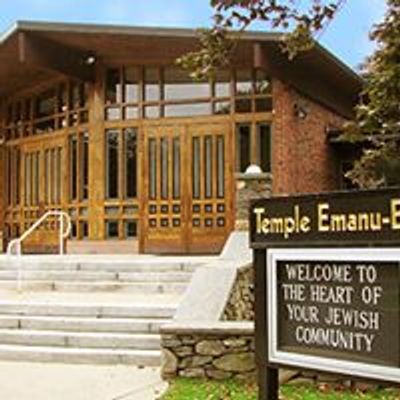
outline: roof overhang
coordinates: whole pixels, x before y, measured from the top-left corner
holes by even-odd
[[[126,62],[151,63],[170,63],[183,54],[194,50],[199,44],[197,31],[192,29],[159,28],[103,25],[36,22],[22,22],[17,23],[0,37],[0,98],[61,74],[85,81],[92,81],[94,76],[94,60],[110,64],[118,64]],[[246,32],[240,34],[234,57],[233,64],[263,66],[276,76],[290,83],[304,93],[322,102],[329,104],[343,115],[349,115],[358,98],[362,85],[362,78],[319,44],[310,51],[300,55],[290,62],[281,49],[283,35],[279,33]]]

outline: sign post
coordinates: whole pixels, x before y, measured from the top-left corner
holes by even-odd
[[[374,380],[400,383],[400,249],[396,248],[400,243],[400,188],[378,191],[346,192],[256,200],[251,203],[250,214],[250,238],[254,256],[256,300],[256,350],[259,373],[259,399],[264,400],[278,400],[278,368],[283,367],[313,370]]]

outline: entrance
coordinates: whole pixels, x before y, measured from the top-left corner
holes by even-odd
[[[233,183],[230,123],[207,123],[203,122],[182,124],[164,124],[146,124],[144,130],[144,179],[142,203],[142,213],[144,217],[142,225],[142,247],[145,252],[170,253],[207,253],[220,251],[231,229],[232,223],[232,209]]]

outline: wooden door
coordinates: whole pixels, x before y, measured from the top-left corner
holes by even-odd
[[[189,227],[188,238],[188,252],[193,253],[213,253],[220,252],[232,228],[232,200],[234,185],[232,173],[231,138],[228,124],[220,123],[216,124],[196,124],[188,126],[188,139],[189,143],[187,151],[189,155],[188,163],[190,178],[190,183],[188,189],[188,223]]]
[[[141,229],[144,251],[158,253],[178,253],[185,252],[186,244],[185,233],[187,228],[186,221],[185,182],[185,155],[183,150],[185,146],[184,126],[180,125],[147,125],[144,129],[144,188],[144,195],[142,199],[142,213],[143,217]]]
[[[165,253],[215,253],[220,251],[232,227],[232,202],[233,188],[230,134],[229,124],[218,123],[168,124],[163,123],[158,125],[147,124],[144,129],[144,146],[143,151],[144,171],[144,195],[142,199],[142,229],[141,229],[143,248],[144,252]]]
[[[22,216],[21,220],[24,231],[41,217],[46,211],[54,209],[61,209],[63,204],[64,182],[66,177],[64,151],[64,143],[62,139],[55,139],[44,142],[34,142],[26,143],[21,146],[22,164],[22,172],[21,176],[22,180],[21,191]],[[49,219],[33,234],[24,243],[24,252],[53,252],[58,246],[58,221]]]

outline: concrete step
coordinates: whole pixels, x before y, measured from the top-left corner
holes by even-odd
[[[171,305],[152,305],[138,304],[134,305],[118,304],[108,304],[54,303],[4,301],[0,301],[0,315],[48,316],[77,317],[112,318],[158,318],[162,319],[166,318],[170,318],[175,314],[176,307]]]
[[[15,329],[46,330],[57,331],[91,332],[126,333],[158,333],[162,325],[167,323],[168,319],[134,318],[103,318],[81,317],[66,317],[26,316],[18,316],[12,315],[8,316],[0,315],[0,328]]]
[[[119,260],[89,261],[71,261],[59,259],[55,257],[51,260],[46,259],[44,260],[27,257],[23,257],[21,264],[23,270],[32,270],[45,271],[49,270],[62,271],[121,272],[150,272],[154,273],[171,272],[193,272],[198,266],[203,264],[200,262],[194,262],[164,261],[161,259],[151,259],[147,261],[140,260],[124,261]],[[0,259],[0,270],[11,270],[18,268],[18,260],[14,257],[8,258],[4,257]]]
[[[189,283],[193,273],[187,272],[122,272],[100,271],[80,271],[82,270],[70,271],[42,270],[25,270],[23,269],[21,273],[22,279],[26,281],[64,281],[97,282],[102,281],[115,282],[150,282],[154,283],[169,282],[182,282]],[[0,281],[16,280],[18,274],[17,270],[7,269],[9,270],[0,270]]]
[[[83,282],[54,281],[42,280],[33,281],[27,280],[22,280],[22,288],[25,290],[58,291],[75,292],[87,292],[118,291],[147,294],[173,293],[178,294],[183,294],[188,286],[187,283],[177,282],[157,283],[147,282],[119,282],[113,281]],[[0,280],[0,289],[12,290],[16,288],[16,281],[12,280]]]
[[[72,348],[126,349],[151,350],[160,350],[160,336],[156,334],[149,334],[105,333],[62,331],[50,331],[22,329],[0,329],[0,343],[14,345],[45,346],[50,346]]]
[[[159,350],[148,350],[104,349],[92,349],[52,347],[42,346],[16,345],[0,344],[0,360],[26,361],[43,362],[68,363],[93,364],[126,364],[142,366],[160,366],[161,355]]]

